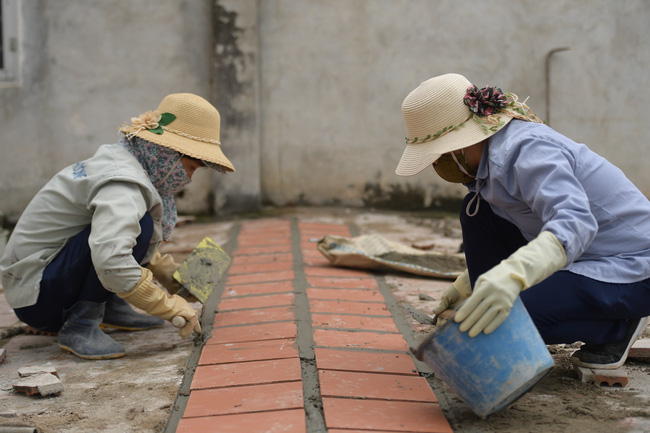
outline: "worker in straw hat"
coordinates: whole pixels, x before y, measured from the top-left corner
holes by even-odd
[[[181,93],[166,96],[155,111],[146,112],[120,128],[124,135],[117,144],[101,145],[93,157],[65,168],[54,176],[31,201],[18,221],[0,261],[0,270],[6,298],[20,320],[39,331],[58,333],[58,343],[65,350],[85,359],[107,359],[125,356],[125,348],[101,330],[104,326],[136,331],[156,327],[177,316],[183,317],[187,323],[179,332],[184,337],[201,330],[195,309],[184,299],[176,295],[169,296],[153,281],[154,277],[171,291],[176,290],[171,276],[178,266],[170,256],[163,256],[156,250],[160,242],[169,239],[178,218],[173,196],[190,182],[196,169],[207,167],[223,173],[235,170],[220,148],[220,114],[208,101],[193,94]],[[136,313],[129,304],[144,310],[147,314]]]
[[[439,176],[450,182],[465,184],[469,190],[462,207],[460,218],[468,269],[445,291],[434,313],[459,307],[454,319],[470,337],[493,332],[507,317],[515,300],[519,295],[546,344],[584,342],[570,359],[577,365],[593,368],[616,369],[625,362],[630,347],[644,329],[650,312],[650,203],[619,169],[597,154],[546,126],[513,93],[505,93],[496,87],[477,88],[461,75],[448,74],[429,79],[410,93],[403,102],[402,111],[407,133],[406,146],[396,171],[397,175],[412,176],[432,165]]]

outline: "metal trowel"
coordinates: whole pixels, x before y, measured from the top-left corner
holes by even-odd
[[[205,303],[225,272],[228,268],[231,262],[231,257],[210,238],[206,236],[189,255],[174,273],[172,277],[182,285],[182,289],[177,292],[179,296],[187,298],[188,294],[194,296],[197,300],[203,304]],[[185,321],[181,316],[176,316],[171,322],[177,327],[184,327]]]
[[[450,320],[454,317],[456,310],[445,310],[441,313],[432,317],[425,314],[405,303],[402,303],[402,305],[406,310],[417,322],[421,324],[432,325],[440,325],[439,318],[445,320]]]

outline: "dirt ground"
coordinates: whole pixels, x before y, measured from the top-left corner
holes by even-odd
[[[127,348],[127,357],[105,361],[84,361],[62,352],[56,344],[56,337],[25,335],[18,322],[14,327],[0,329],[0,347],[7,350],[7,359],[0,366],[0,427],[18,425],[33,427],[42,432],[159,432],[164,430],[194,347],[194,341],[181,339],[170,324],[160,329],[133,333],[115,331],[110,335]],[[549,347],[556,364],[550,374],[511,407],[484,420],[479,419],[444,383],[432,377],[434,389],[455,432],[546,432],[551,433],[650,432],[650,363],[639,360],[627,360],[629,383],[626,388],[609,388],[580,382],[569,362],[569,356],[577,347],[556,345]],[[297,217],[301,220],[353,224],[357,234],[379,233],[391,240],[407,244],[431,244],[436,252],[456,252],[460,244],[460,227],[454,218],[426,213],[405,213],[333,208],[294,208],[268,211],[251,217]],[[449,281],[402,274],[384,273],[384,278],[398,302],[404,302],[429,315]],[[59,396],[43,397],[15,394],[10,384],[18,378],[18,367],[49,364],[56,368],[65,388]],[[225,248],[233,220],[207,224],[188,224],[178,227],[172,240],[164,249],[180,258],[187,254],[203,236],[210,236]],[[421,325],[405,312],[416,339],[423,339],[433,329],[428,325]]]
[[[625,365],[630,383],[625,388],[601,386],[580,381],[569,360],[570,356],[581,344],[555,345],[548,347],[556,364],[553,370],[529,392],[507,409],[482,420],[443,382],[433,377],[434,389],[455,433],[501,433],[505,432],[528,433],[584,433],[645,433],[650,432],[650,362],[641,360],[629,359]],[[380,233],[390,240],[408,245],[433,245],[433,250],[448,253],[455,253],[461,245],[461,230],[457,219],[451,216],[420,213],[355,213],[332,218],[331,222],[348,222],[357,226],[360,234]],[[411,276],[407,274],[384,274],[385,279],[397,301],[406,303],[428,315],[448,285],[448,281]],[[422,325],[406,313],[416,341],[423,340],[434,328],[429,325]],[[650,329],[646,329],[644,336],[650,338]]]

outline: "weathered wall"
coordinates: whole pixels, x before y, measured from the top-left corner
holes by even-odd
[[[429,206],[463,195],[464,188],[438,180],[432,170],[405,179],[393,173],[403,149],[404,128],[399,110],[404,97],[422,81],[442,73],[459,72],[478,85],[497,85],[524,98],[541,118],[547,113],[544,60],[550,51],[561,46],[570,48],[551,57],[550,118],[552,127],[589,146],[619,165],[646,195],[650,195],[650,171],[645,169],[645,102],[650,95],[650,3],[646,0],[519,0],[219,0],[109,0],[103,2],[22,0],[21,86],[0,89],[0,210],[17,216],[32,196],[59,168],[92,154],[99,144],[118,140],[117,126],[134,115],[155,108],[165,94],[182,90],[199,94],[212,101],[222,114],[222,146],[238,171],[221,177],[199,172],[195,181],[178,201],[183,212],[238,211],[255,209],[260,202],[277,205],[300,203],[413,207]]]
[[[212,99],[219,108],[222,118],[222,141],[224,150],[235,166],[236,172],[225,176],[219,176],[215,188],[215,209],[220,212],[237,212],[253,210],[259,208],[261,191],[260,142],[259,119],[261,115],[261,109],[259,105],[259,63],[258,0],[213,0],[213,34]]]
[[[131,117],[156,108],[166,93],[191,92],[208,98],[210,94],[211,58],[211,5],[208,1],[178,0],[116,0],[97,2],[77,0],[61,2],[31,0],[20,2],[21,20],[21,81],[19,86],[0,88],[0,144],[2,151],[0,162],[0,209],[11,218],[20,213],[31,198],[53,174],[67,165],[92,155],[100,144],[116,142],[119,138],[117,128]],[[213,181],[199,172],[196,180],[180,201],[182,206],[189,201],[192,209],[205,210],[211,206],[205,195]]]
[[[428,205],[441,197],[457,197],[465,191],[437,179],[432,169],[410,178],[396,177],[394,170],[403,150],[404,128],[399,107],[407,94],[426,78],[449,72],[459,72],[478,85],[497,85],[524,98],[541,118],[546,114],[544,59],[550,50],[563,46],[571,49],[552,56],[550,93],[552,126],[610,158],[636,182],[646,195],[650,195],[650,173],[642,156],[646,146],[644,105],[650,94],[650,3],[643,0],[572,0],[526,1],[496,0],[350,0],[306,1],[277,0],[261,2],[262,170],[263,197],[275,204],[303,202],[313,203],[388,204],[402,208],[411,204]]]

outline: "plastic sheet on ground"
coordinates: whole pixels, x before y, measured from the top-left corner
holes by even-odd
[[[448,279],[454,279],[467,268],[464,255],[460,254],[445,254],[440,252],[419,250],[387,239],[378,233],[350,238],[332,235],[326,235],[317,243],[317,248],[333,265],[352,268],[387,270],[395,270],[424,276]]]

